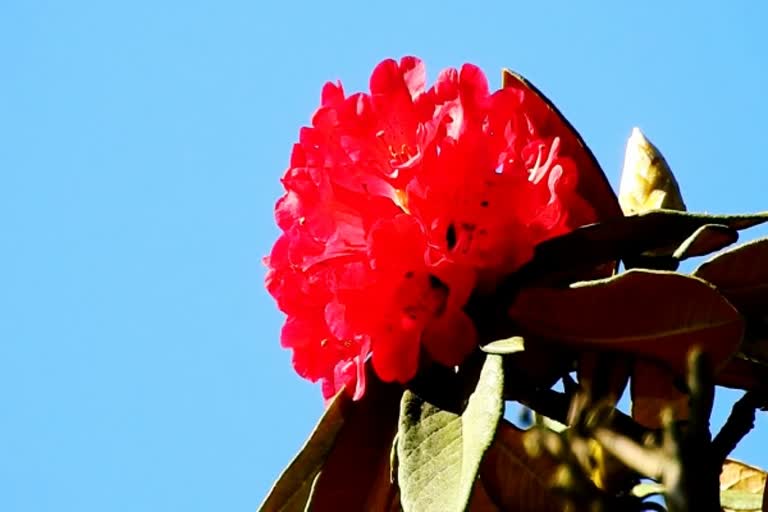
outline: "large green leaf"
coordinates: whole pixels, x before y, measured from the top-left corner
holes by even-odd
[[[365,396],[359,401],[352,401],[344,391],[333,399],[302,449],[280,476],[259,509],[264,512],[337,511],[339,503],[346,503],[354,510],[388,510],[387,505],[396,500],[396,490],[389,480],[389,453],[397,426],[398,401],[402,392],[399,386],[383,384],[369,371]]]
[[[518,286],[520,281],[529,282],[560,275],[563,279],[601,264],[623,259],[632,259],[652,251],[656,256],[666,254],[670,256],[699,229],[706,225],[724,226],[732,230],[740,230],[768,222],[768,212],[746,215],[710,215],[668,210],[654,210],[643,213],[611,220],[602,223],[581,227],[569,233],[544,242],[537,246],[533,259],[514,277],[508,286]],[[688,250],[688,256],[707,248],[699,239],[698,251],[692,252]]]
[[[716,362],[723,362],[735,352],[742,338],[744,328],[742,316],[709,283],[697,278],[671,272],[633,270],[608,279],[576,283],[569,288],[531,288],[521,290],[509,311],[511,320],[526,338],[528,334],[579,349],[608,350],[640,355],[663,362],[684,372],[687,352],[694,345],[698,345]]]
[[[397,447],[398,475],[401,504],[406,512],[456,512],[465,510],[469,502],[483,456],[492,442],[504,409],[502,356],[487,355],[477,385],[461,415],[438,408],[409,391],[403,394]]]

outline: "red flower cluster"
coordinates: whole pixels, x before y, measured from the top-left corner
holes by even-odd
[[[406,382],[415,376],[422,352],[440,364],[451,366],[461,363],[477,344],[474,326],[462,309],[472,292],[491,291],[500,277],[516,270],[532,256],[535,244],[608,215],[620,214],[598,166],[569,126],[536,92],[521,81],[490,94],[485,74],[473,64],[443,71],[430,88],[426,87],[425,68],[420,60],[407,56],[400,61],[384,60],[372,71],[369,92],[346,96],[340,83],[326,83],[311,127],[302,128],[283,181],[286,192],[276,205],[276,221],[283,231],[267,260],[266,286],[287,318],[281,336],[282,345],[293,349],[293,363],[300,376],[320,381],[326,399],[345,386],[358,398],[365,392],[364,363],[370,354],[375,372],[382,380]],[[599,213],[595,207],[607,200],[610,205]]]

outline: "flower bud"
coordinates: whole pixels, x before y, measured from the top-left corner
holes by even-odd
[[[626,215],[640,213],[655,209],[686,210],[677,182],[669,166],[659,150],[643,135],[639,128],[635,127],[627,142],[624,163],[621,178],[619,194],[619,204]]]

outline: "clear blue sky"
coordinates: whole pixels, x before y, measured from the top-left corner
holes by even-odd
[[[365,88],[370,70],[381,58],[413,54],[423,57],[433,78],[439,69],[469,61],[479,64],[498,85],[499,69],[505,65],[526,74],[560,106],[585,137],[616,185],[625,139],[637,124],[662,148],[678,176],[690,209],[730,212],[768,209],[765,151],[768,113],[768,41],[763,30],[768,10],[762,3],[656,2],[411,2],[101,1],[2,0],[0,7],[0,502],[1,511],[253,511],[276,476],[303,441],[323,408],[319,389],[295,376],[277,337],[282,318],[263,288],[262,260],[276,236],[272,209],[293,140],[316,106],[323,81],[341,78],[349,91]],[[768,422],[764,418],[738,455],[768,466]],[[744,233],[743,240],[767,234],[759,229]]]

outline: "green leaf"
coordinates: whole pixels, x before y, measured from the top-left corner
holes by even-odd
[[[458,512],[466,509],[475,483],[483,455],[491,444],[503,413],[503,380],[502,357],[497,355],[487,355],[477,385],[461,415],[442,410],[408,391],[402,397],[397,449],[397,457],[399,461],[398,476],[401,503],[405,512]]]
[[[514,336],[509,338],[494,341],[485,345],[480,347],[482,351],[491,354],[503,355],[521,352],[525,350],[523,338],[519,336]]]
[[[722,508],[727,511],[741,511],[758,512],[762,511],[762,495],[756,495],[747,491],[730,490],[720,491],[720,499]]]
[[[677,248],[703,226],[716,224],[735,230],[741,230],[768,222],[768,212],[746,215],[709,215],[670,210],[653,210],[648,212],[581,227],[567,234],[545,241],[537,246],[532,260],[522,268],[506,287],[520,286],[520,282],[534,282],[544,279],[560,278],[564,279],[599,265],[623,259],[632,259],[651,252],[657,256],[665,254],[671,256]]]
[[[767,479],[766,472],[761,469],[733,459],[727,459],[724,464],[720,476],[720,490],[721,504],[724,512],[743,511],[759,512],[768,510],[768,504],[765,493]]]
[[[667,363],[682,372],[685,368],[687,352],[694,344],[700,346],[715,362],[722,362],[735,352],[742,338],[744,328],[742,316],[707,282],[693,277],[671,272],[633,270],[611,278],[574,284],[569,288],[528,288],[520,291],[509,311],[511,321],[525,337],[532,336],[577,349],[608,350],[644,356]]]
[[[658,495],[662,495],[665,491],[665,487],[661,484],[654,482],[644,482],[638,484],[634,486],[630,492],[634,496],[643,499]]]
[[[275,484],[259,510],[263,512],[336,511],[339,503],[344,503],[352,510],[389,510],[397,500],[397,490],[390,480],[389,454],[397,427],[399,400],[402,393],[400,386],[381,383],[369,370],[365,395],[360,401],[353,401],[343,392],[333,399],[308,441]]]

